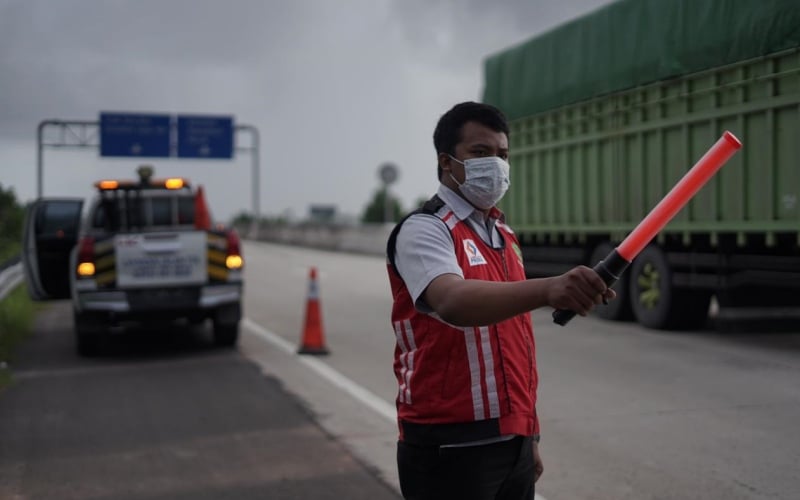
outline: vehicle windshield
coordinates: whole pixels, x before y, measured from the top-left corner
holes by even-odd
[[[101,191],[100,198],[92,214],[91,227],[97,229],[103,229],[116,232],[134,230],[159,229],[169,227],[194,226],[194,199],[191,193],[170,191],[128,190]]]

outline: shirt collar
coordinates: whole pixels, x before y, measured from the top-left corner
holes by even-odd
[[[472,205],[453,190],[443,184],[440,184],[437,194],[452,210],[456,217],[460,220],[466,220],[475,214],[478,219],[483,220],[483,214]],[[503,223],[505,218],[503,213],[496,207],[492,207],[488,214],[490,219],[496,219]]]
[[[477,210],[473,206],[454,191],[443,184],[440,184],[437,194],[453,212],[459,220],[466,220]]]

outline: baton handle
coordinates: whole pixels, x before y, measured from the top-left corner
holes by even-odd
[[[621,275],[631,263],[625,259],[618,253],[616,248],[602,260],[597,263],[593,268],[609,288],[618,280]],[[566,325],[576,314],[574,311],[563,309],[558,309],[553,312],[554,322],[562,326]]]

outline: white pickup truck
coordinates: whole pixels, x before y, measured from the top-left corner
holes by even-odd
[[[243,259],[238,235],[231,229],[211,226],[202,189],[193,190],[188,181],[182,178],[152,179],[152,169],[140,169],[140,179],[135,181],[107,180],[96,183],[97,194],[88,204],[79,199],[40,198],[28,207],[25,221],[23,261],[29,293],[36,300],[70,298],[73,307],[77,349],[81,355],[94,355],[103,336],[109,334],[110,326],[124,322],[159,323],[184,318],[195,324],[212,319],[215,344],[232,347],[237,341],[241,309]]]

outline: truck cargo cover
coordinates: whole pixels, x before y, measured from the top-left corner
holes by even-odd
[[[789,0],[622,0],[492,56],[485,61],[485,82],[483,100],[502,109],[511,120],[590,98],[783,50],[800,47],[800,1]]]

